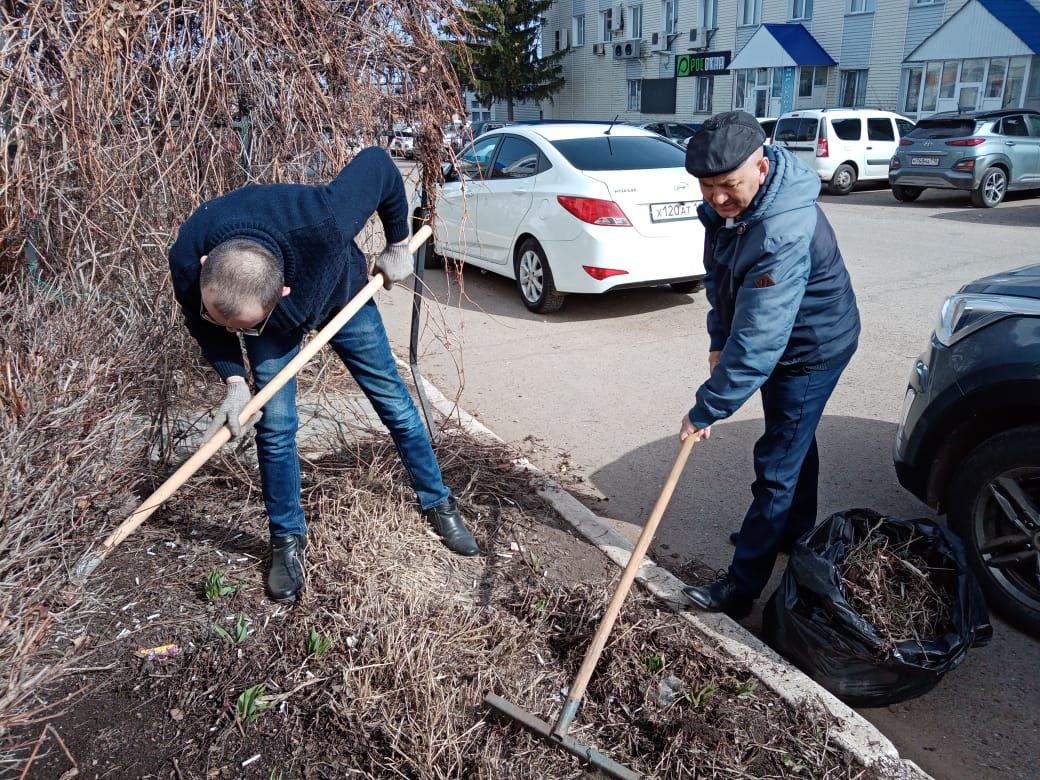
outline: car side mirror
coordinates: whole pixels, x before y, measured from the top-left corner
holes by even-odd
[[[458,180],[458,176],[453,164],[449,162],[442,165],[442,177],[445,182],[454,181]]]

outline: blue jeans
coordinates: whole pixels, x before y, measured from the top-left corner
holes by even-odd
[[[446,500],[451,494],[445,485],[426,429],[406,386],[399,375],[379,312],[374,301],[369,300],[329,342],[342,360],[390,433],[407,472],[421,508],[428,509]],[[301,487],[296,441],[298,418],[296,403],[296,382],[294,377],[264,406],[262,416],[256,427],[256,442],[263,496],[269,519],[271,537],[279,537],[307,532],[300,499]],[[279,334],[266,332],[257,337],[244,337],[258,391],[299,352],[301,337],[299,333]]]
[[[833,366],[823,369],[778,367],[762,387],[761,392],[766,430],[754,446],[754,465],[756,478],[752,486],[753,500],[741,527],[729,573],[740,594],[754,598],[758,597],[770,578],[780,546],[796,541],[816,523],[819,459],[815,434],[826,404],[851,356]]]

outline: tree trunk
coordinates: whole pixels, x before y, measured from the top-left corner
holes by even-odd
[[[512,97],[507,98],[507,120],[510,122],[514,121],[514,101]]]

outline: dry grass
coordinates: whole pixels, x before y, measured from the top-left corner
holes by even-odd
[[[837,567],[840,581],[849,604],[865,618],[892,647],[904,641],[927,641],[945,633],[951,625],[951,594],[948,589],[949,569],[935,567],[913,551],[921,540],[912,534],[903,543],[895,543],[875,528],[849,547]]]

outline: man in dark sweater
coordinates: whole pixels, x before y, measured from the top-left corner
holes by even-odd
[[[815,433],[826,403],[857,346],[861,325],[854,293],[833,230],[816,202],[820,187],[819,177],[788,152],[775,146],[763,147],[765,136],[756,118],[737,110],[711,118],[689,142],[685,167],[699,180],[704,200],[697,213],[705,228],[705,286],[708,300],[709,378],[697,389],[695,405],[681,421],[680,436],[709,436],[712,424],[730,416],[760,389],[766,430],[754,447],[753,500],[739,532],[730,536],[737,548],[727,574],[707,585],[684,589],[693,603],[712,611],[724,611],[736,618],[745,617],[770,577],[778,552],[787,549],[816,523],[819,460]]]
[[[300,470],[295,441],[298,424],[294,379],[286,384],[246,426],[239,425],[239,417],[250,398],[239,333],[243,339],[257,391],[297,354],[304,335],[326,324],[367,282],[367,262],[354,240],[373,213],[378,213],[388,245],[375,261],[375,270],[383,272],[387,289],[412,273],[412,256],[408,250],[408,203],[399,170],[383,150],[365,149],[328,185],[267,184],[246,186],[202,204],[182,226],[169,254],[174,291],[189,331],[227,387],[226,398],[217,410],[210,433],[227,423],[237,442],[255,425],[258,460],[271,537],[271,564],[267,584],[270,595],[277,600],[294,600],[304,584],[305,519],[300,501]],[[371,300],[328,342],[341,358],[391,434],[426,518],[449,548],[462,556],[480,553],[443,481],[426,429],[399,374],[376,304]]]

